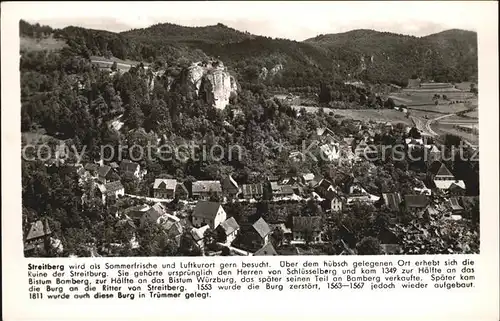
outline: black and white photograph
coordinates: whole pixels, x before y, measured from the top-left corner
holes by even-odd
[[[391,24],[348,17],[337,22],[326,14],[314,17],[304,14],[311,23],[284,19],[286,3],[282,2],[283,12],[273,9],[277,20],[202,16],[197,18],[172,11],[130,22],[110,18],[24,18],[19,21],[22,195],[22,234],[25,257],[295,256],[480,254],[479,178],[479,118],[478,37],[475,29],[449,23],[443,11],[443,24],[399,20]]]

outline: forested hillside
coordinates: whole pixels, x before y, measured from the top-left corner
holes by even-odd
[[[54,32],[55,37],[66,40],[72,52],[86,56],[96,55],[113,56],[122,59],[142,60],[149,62],[172,63],[181,58],[196,60],[207,56],[217,57],[234,70],[242,80],[252,82],[260,81],[286,88],[292,87],[315,86],[326,79],[357,79],[369,82],[393,82],[405,86],[407,79],[413,76],[443,82],[459,82],[477,78],[477,36],[474,32],[459,30],[451,30],[420,38],[370,30],[356,30],[344,33],[323,35],[300,42],[251,35],[245,32],[241,32],[221,24],[204,27],[185,27],[172,24],[158,24],[147,28],[118,33],[73,27],[68,27]],[[259,77],[260,72],[264,66],[269,70],[280,64],[284,67],[277,77]],[[33,31],[25,22],[20,34],[33,35]]]

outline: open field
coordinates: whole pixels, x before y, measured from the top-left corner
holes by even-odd
[[[447,118],[442,120],[441,122],[445,123],[445,122],[449,123],[460,124],[476,124],[478,123],[478,119],[476,118],[472,118],[462,117],[457,115],[453,115],[448,117]]]
[[[409,106],[408,109],[411,110],[417,110],[426,111],[434,113],[441,113],[445,114],[452,113],[457,113],[471,108],[471,105],[460,103],[456,104],[452,104],[452,105],[445,104],[433,105],[435,104],[429,105],[417,106],[413,107]]]
[[[65,41],[53,38],[51,35],[50,37],[41,39],[37,39],[25,37],[20,37],[20,49],[28,51],[40,51],[45,50],[52,51],[59,50],[67,46]]]
[[[469,112],[464,115],[471,118],[478,118],[479,114],[478,116],[478,110],[474,110],[474,111]]]
[[[465,91],[469,91],[470,89],[470,85],[472,84],[476,85],[477,88],[477,84],[472,82],[463,82],[461,83],[455,84],[455,87],[461,90]]]
[[[452,134],[458,136],[467,141],[473,144],[478,145],[479,143],[479,136],[474,134],[468,133],[464,131],[458,129],[453,126],[457,126],[456,125],[437,122],[438,123],[434,123],[431,125],[432,129],[438,134],[441,135],[448,134]]]
[[[433,97],[435,94],[442,95],[442,93],[437,92],[412,92],[392,93],[389,97],[393,99],[397,104],[404,104],[408,106],[434,104]],[[465,100],[466,101],[477,99],[472,93],[460,91],[456,91],[458,92],[447,93],[443,94],[446,95],[448,100],[440,100],[440,104],[446,104],[450,101],[460,100],[461,101]]]
[[[131,66],[135,66],[140,64],[140,62],[131,60],[122,60],[118,58],[114,57],[108,58],[101,56],[91,56],[90,58],[93,63],[100,63],[112,65],[115,61],[117,63],[117,67],[120,68],[130,68]],[[147,67],[151,64],[147,63],[143,63],[145,67]]]
[[[404,123],[410,125],[412,124],[411,120],[405,117],[405,113],[390,109],[339,109],[323,108],[324,112],[327,113],[333,112],[336,115],[347,118],[364,121],[386,122],[389,121],[393,123]],[[315,112],[320,109],[316,107],[310,107],[297,105],[291,107],[299,111],[303,106],[307,112]]]

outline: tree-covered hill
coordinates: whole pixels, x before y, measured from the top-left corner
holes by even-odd
[[[331,49],[334,57],[354,57],[353,61],[348,62],[353,73],[358,73],[363,79],[376,81],[380,80],[402,82],[414,75],[424,78],[439,81],[457,82],[477,77],[477,34],[474,32],[456,29],[450,30],[420,38],[409,36],[363,29],[336,34],[321,35],[304,41],[310,44],[315,44]],[[356,69],[356,58],[358,68]],[[345,58],[339,61],[344,62]]]
[[[475,32],[454,29],[420,38],[410,36],[364,29],[335,34],[320,35],[302,42],[251,35],[220,24],[202,27],[187,27],[166,23],[120,33],[74,27],[69,27],[53,31],[55,37],[66,41],[71,52],[85,56],[112,56],[122,59],[140,60],[149,62],[170,63],[183,59],[192,60],[200,60],[208,56],[219,58],[228,66],[232,68],[243,81],[248,82],[264,81],[271,85],[288,88],[293,87],[318,86],[320,82],[335,79],[354,79],[374,83],[394,82],[404,86],[409,78],[417,76],[427,80],[442,82],[460,82],[477,78],[477,36]],[[279,76],[266,80],[259,76],[264,66],[269,70],[278,65],[283,66]],[[22,21],[21,33],[30,36],[34,35],[34,27]],[[45,26],[38,26],[42,33],[52,31]]]

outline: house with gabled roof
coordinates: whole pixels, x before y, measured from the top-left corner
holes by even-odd
[[[272,231],[270,227],[264,219],[261,217],[252,224],[245,224],[242,228],[241,236],[242,246],[248,250],[253,252],[260,248],[264,245],[269,242],[269,237]]]
[[[148,224],[157,224],[159,219],[165,214],[166,214],[166,210],[165,206],[160,203],[156,203],[156,204],[146,211],[140,219],[140,226],[143,227],[147,225]]]
[[[227,175],[221,182],[223,194],[227,196],[232,198],[236,197],[239,192],[239,186],[237,182],[235,181],[231,175]]]
[[[164,179],[158,178],[154,180],[153,189],[153,193],[155,198],[166,199],[172,199],[176,196],[175,195],[177,184],[177,180],[175,179]]]
[[[216,230],[218,237],[218,238],[222,243],[231,244],[234,240],[238,234],[240,227],[234,218],[235,217],[230,217],[223,222],[218,226]]]
[[[295,216],[291,219],[293,220],[292,227],[293,237],[293,241],[298,242],[321,242],[321,235],[323,227],[323,224],[321,216]]]
[[[189,192],[185,184],[179,182],[176,184],[175,195],[176,198],[181,200],[185,200],[189,198]]]
[[[451,197],[449,200],[449,204],[453,213],[456,214],[461,214],[464,210],[459,201],[458,197]]]
[[[115,200],[122,196],[124,196],[125,192],[123,185],[122,185],[121,181],[117,180],[117,181],[110,182],[103,184],[97,183],[97,188],[98,186],[97,193],[98,195],[101,199],[103,204],[105,204],[110,200]]]
[[[418,195],[405,195],[404,198],[404,203],[407,210],[411,212],[417,212],[424,211],[427,207],[429,204],[429,198],[425,195],[420,195],[422,194]]]
[[[325,197],[321,204],[323,209],[326,211],[333,212],[341,212],[343,208],[344,200],[342,196],[338,193],[338,192],[330,190],[326,192]]]
[[[316,134],[319,136],[325,136],[329,135],[334,136],[335,134],[334,132],[327,127],[318,127],[316,130]]]
[[[205,225],[200,227],[191,229],[190,234],[194,241],[197,245],[199,249],[203,251],[205,246],[205,232],[210,229],[210,225]]]
[[[314,191],[320,196],[325,199],[327,192],[331,191],[335,192],[336,191],[332,184],[330,180],[326,179],[321,179],[318,184],[314,187]]]
[[[437,180],[445,181],[450,180],[454,181],[455,179],[454,175],[451,172],[446,166],[444,163],[438,161],[434,161],[429,168],[429,173],[434,181],[439,181]]]
[[[464,181],[460,180],[456,180],[454,176],[444,163],[442,163],[437,161],[432,163],[429,169],[429,173],[436,187],[436,188],[450,192],[450,187],[452,192],[456,195],[462,195],[465,191],[466,187]]]
[[[210,180],[203,180],[201,181],[197,181],[192,183],[191,194],[193,199],[209,199],[212,195],[217,196],[222,196],[222,189],[220,181]]]
[[[99,169],[99,165],[95,163],[87,163],[86,165],[85,163],[84,169],[88,172],[93,176],[96,176]]]
[[[305,185],[307,185],[314,180],[316,176],[312,173],[309,172],[309,173],[302,174],[300,178],[301,178],[302,183]]]
[[[294,190],[292,186],[290,185],[277,185],[278,189],[274,190],[273,188],[273,196],[276,198],[288,198],[293,196],[294,194]]]
[[[205,225],[209,225],[212,229],[216,229],[220,224],[226,220],[227,215],[222,206],[219,202],[202,201],[198,201],[196,205],[192,214],[192,224],[197,227]]]
[[[138,179],[142,179],[142,177],[147,173],[143,172],[145,171],[141,172],[141,168],[139,164],[135,162],[125,159],[120,164],[120,173],[126,177],[129,177]]]
[[[46,219],[42,220],[38,220],[32,223],[29,231],[25,238],[24,247],[24,252],[29,252],[33,251],[37,249],[41,250],[45,250],[45,240],[53,234]]]
[[[382,198],[384,202],[384,206],[388,209],[392,211],[399,211],[402,200],[400,193],[395,192],[393,193],[382,193]]]
[[[171,220],[170,218],[165,220],[162,220],[163,216],[161,217],[160,217],[158,222],[163,229],[164,233],[179,246],[180,244],[181,237],[183,233],[183,228],[180,222],[179,221]]]
[[[98,181],[104,184],[105,184],[111,181],[116,181],[120,179],[118,175],[110,166],[106,165],[101,165],[103,166],[100,166],[97,172],[97,177]]]
[[[242,194],[243,198],[248,199],[261,199],[263,195],[263,185],[259,183],[255,184],[243,184],[241,190],[242,188]]]
[[[267,243],[253,254],[253,256],[274,256],[278,255],[278,254],[271,242]]]
[[[457,180],[450,184],[450,185],[447,190],[447,191],[449,195],[458,196],[464,196],[466,192],[466,187],[465,183],[461,180]]]

